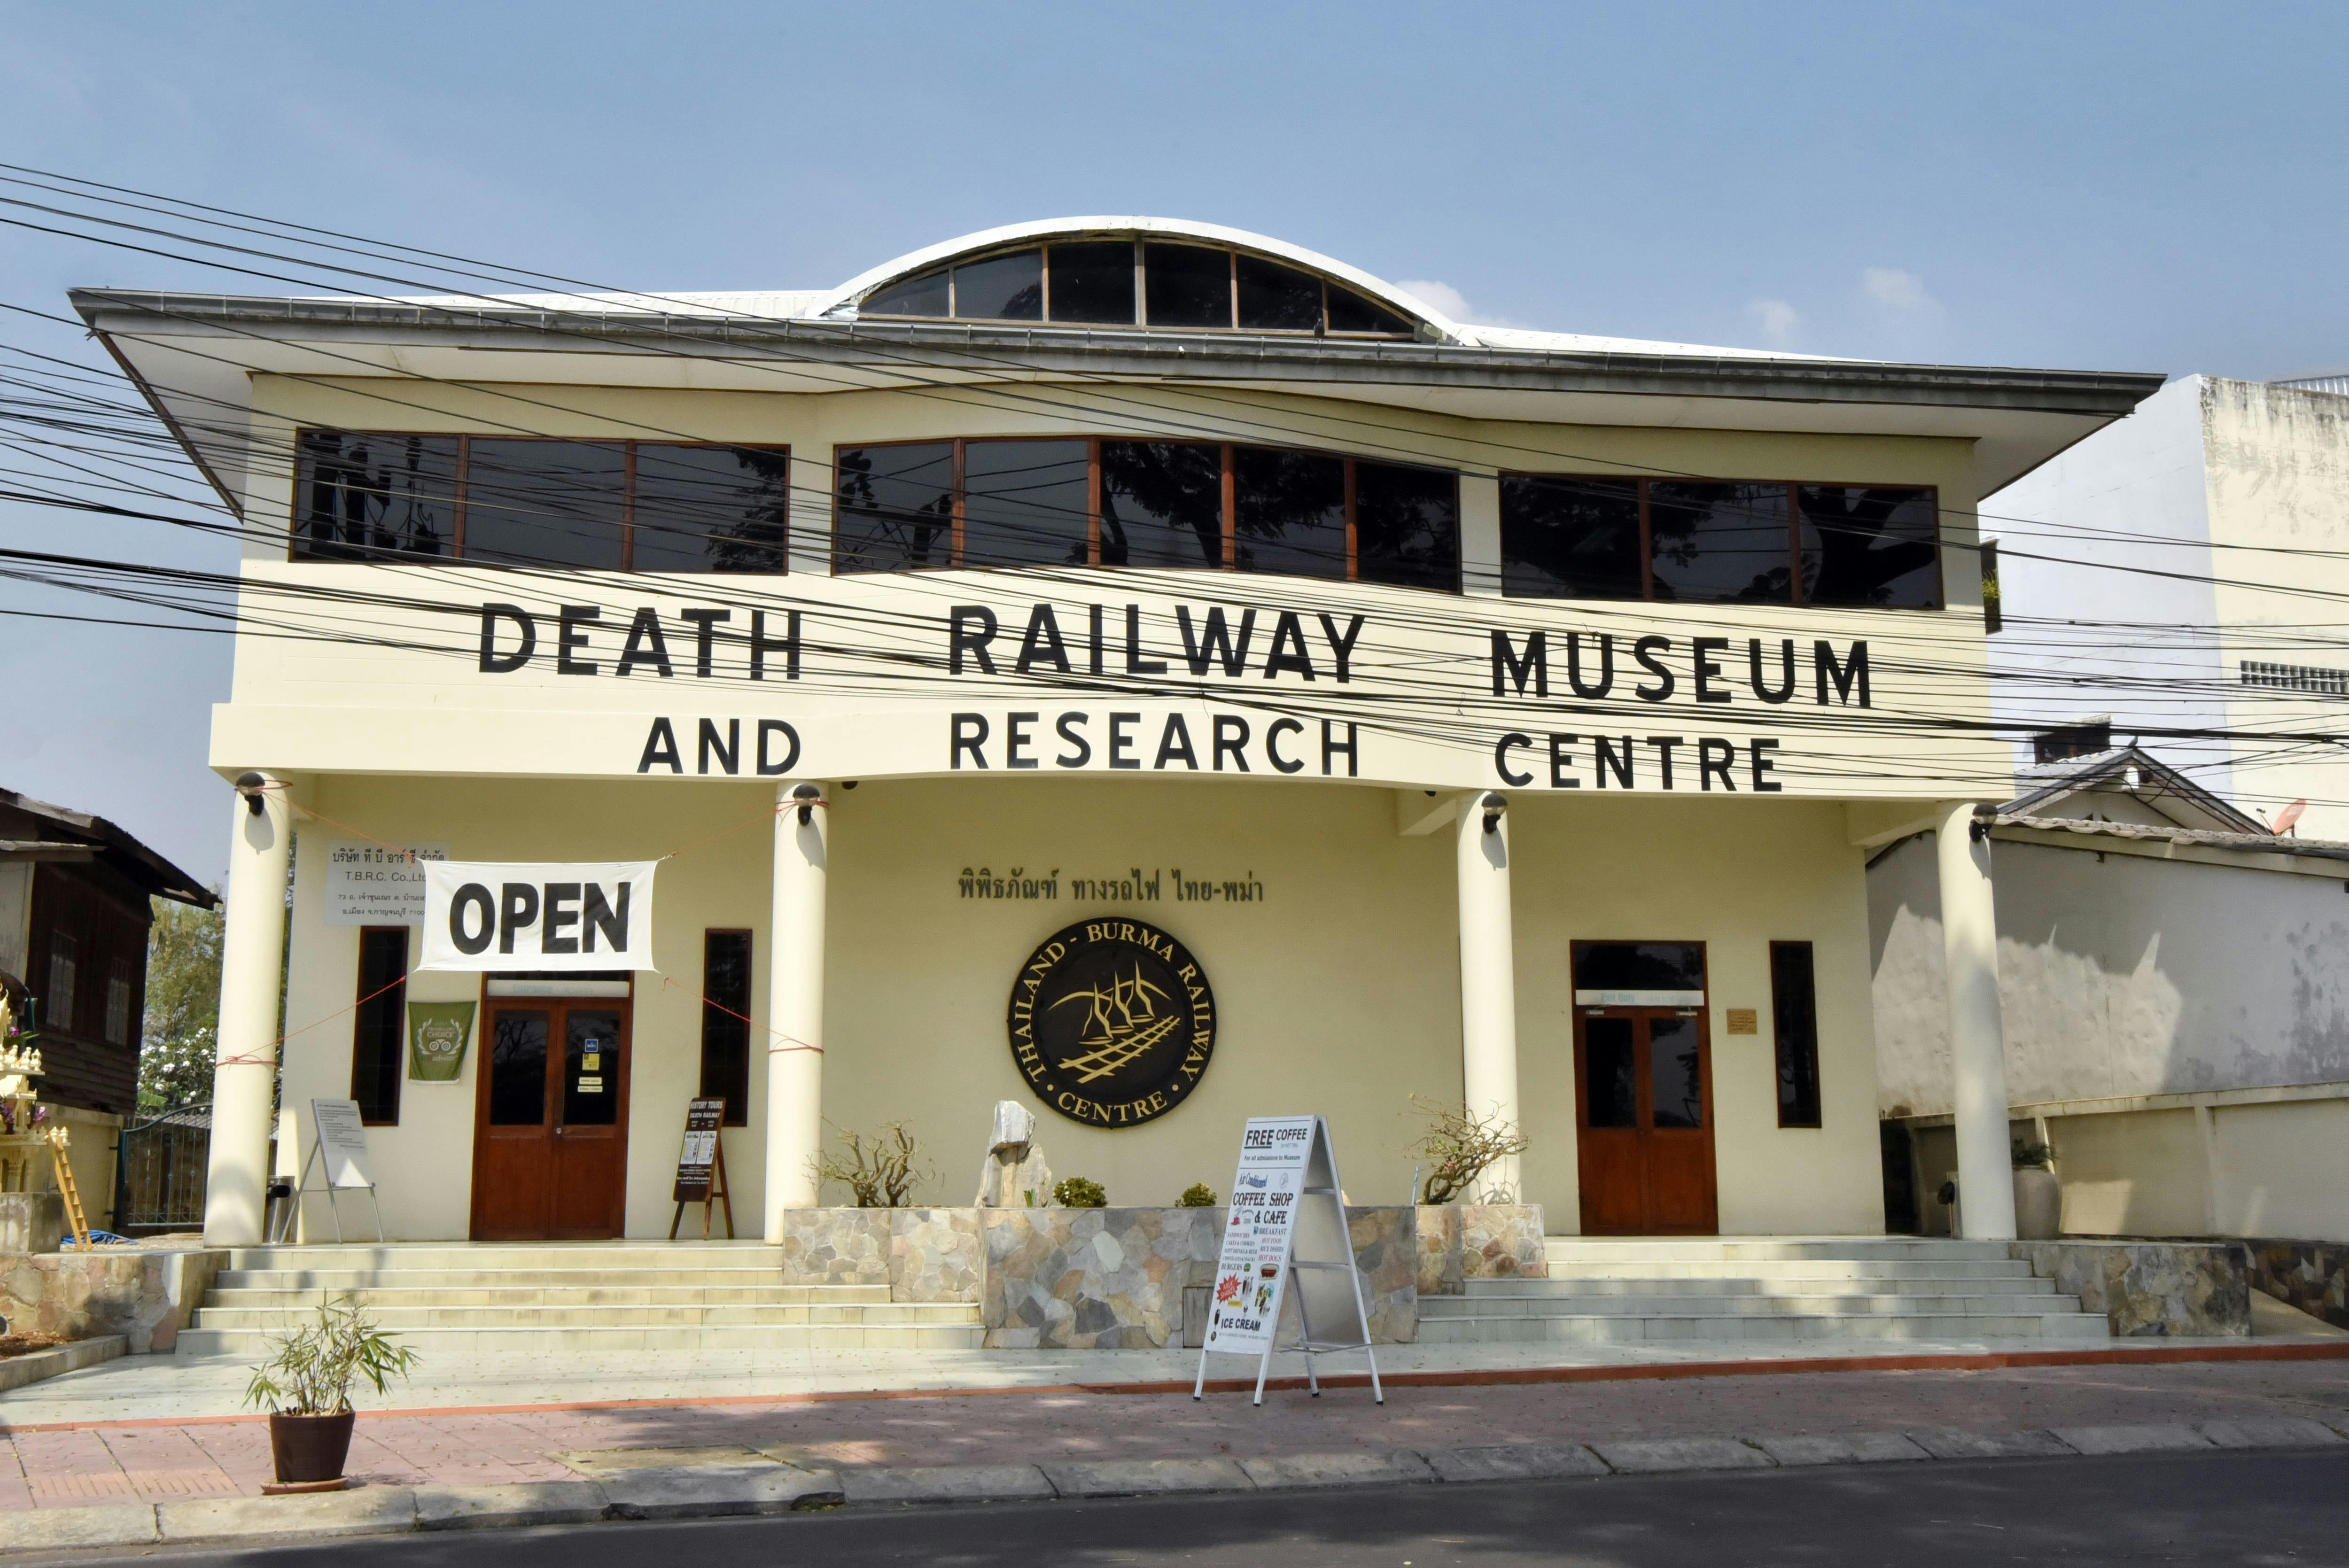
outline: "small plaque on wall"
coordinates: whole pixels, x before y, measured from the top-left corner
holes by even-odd
[[[1755,1008],[1731,1008],[1726,1010],[1726,1028],[1727,1034],[1758,1036],[1758,1014]]]

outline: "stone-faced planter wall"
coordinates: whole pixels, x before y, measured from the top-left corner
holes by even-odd
[[[2257,1239],[2248,1242],[2253,1286],[2290,1305],[2340,1327],[2349,1328],[2349,1243]]]
[[[0,1313],[15,1331],[55,1334],[69,1341],[122,1334],[133,1354],[171,1351],[178,1333],[209,1292],[216,1274],[228,1264],[229,1253],[214,1249],[169,1250],[111,1246],[95,1251],[0,1255]]]
[[[980,1295],[981,1261],[977,1211],[969,1208],[917,1208],[886,1209],[821,1208],[786,1211],[782,1250],[784,1283],[793,1284],[886,1286],[895,1302],[976,1302]]]
[[[1184,1287],[1210,1287],[1227,1209],[989,1210],[980,1212],[987,1256],[982,1313],[989,1348],[1157,1348],[1180,1340]],[[1350,1240],[1368,1290],[1368,1316],[1375,1343],[1415,1342],[1420,1294],[1461,1293],[1465,1278],[1547,1275],[1539,1205],[1490,1205],[1460,1207],[1349,1206]]]
[[[2054,1280],[2059,1292],[2078,1296],[2085,1310],[2106,1314],[2116,1336],[2242,1336],[2250,1335],[2250,1254],[2243,1243],[2068,1240],[2011,1243],[2012,1255],[2030,1262],[2035,1274]]]
[[[1508,1277],[1547,1278],[1545,1241],[1545,1212],[1539,1204],[1464,1204],[1417,1207],[1417,1289],[1420,1295],[1464,1295],[1467,1279]]]

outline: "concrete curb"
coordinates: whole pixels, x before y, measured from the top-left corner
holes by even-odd
[[[0,1360],[0,1392],[18,1388],[128,1354],[127,1336],[102,1336]]]
[[[610,1470],[590,1479],[477,1487],[363,1487],[338,1493],[191,1500],[0,1511],[0,1553],[130,1545],[261,1542],[295,1539],[650,1520],[760,1516],[847,1507],[856,1510],[1406,1485],[1443,1485],[1864,1464],[2327,1448],[2349,1446],[2349,1417],[2335,1425],[2305,1418],[2256,1418],[2189,1425],[2077,1427],[1991,1433],[1951,1429],[1537,1443],[1270,1456],[927,1467],[853,1467],[833,1471],[769,1461]]]

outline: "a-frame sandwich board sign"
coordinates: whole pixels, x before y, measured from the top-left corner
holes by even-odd
[[[1260,1360],[1253,1403],[1260,1405],[1271,1357],[1279,1347],[1303,1352],[1312,1394],[1319,1392],[1315,1355],[1360,1349],[1368,1356],[1374,1400],[1383,1404],[1362,1290],[1345,1217],[1341,1184],[1326,1119],[1319,1115],[1248,1119],[1224,1229],[1194,1398],[1202,1397],[1210,1354],[1256,1355]],[[1297,1309],[1298,1341],[1288,1346],[1276,1346],[1277,1330],[1292,1285]]]

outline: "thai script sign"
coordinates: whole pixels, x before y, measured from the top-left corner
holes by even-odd
[[[446,844],[413,843],[397,847],[358,841],[336,840],[329,842],[325,897],[326,924],[339,926],[382,926],[421,923],[426,911],[422,861],[447,860],[449,851]]]

